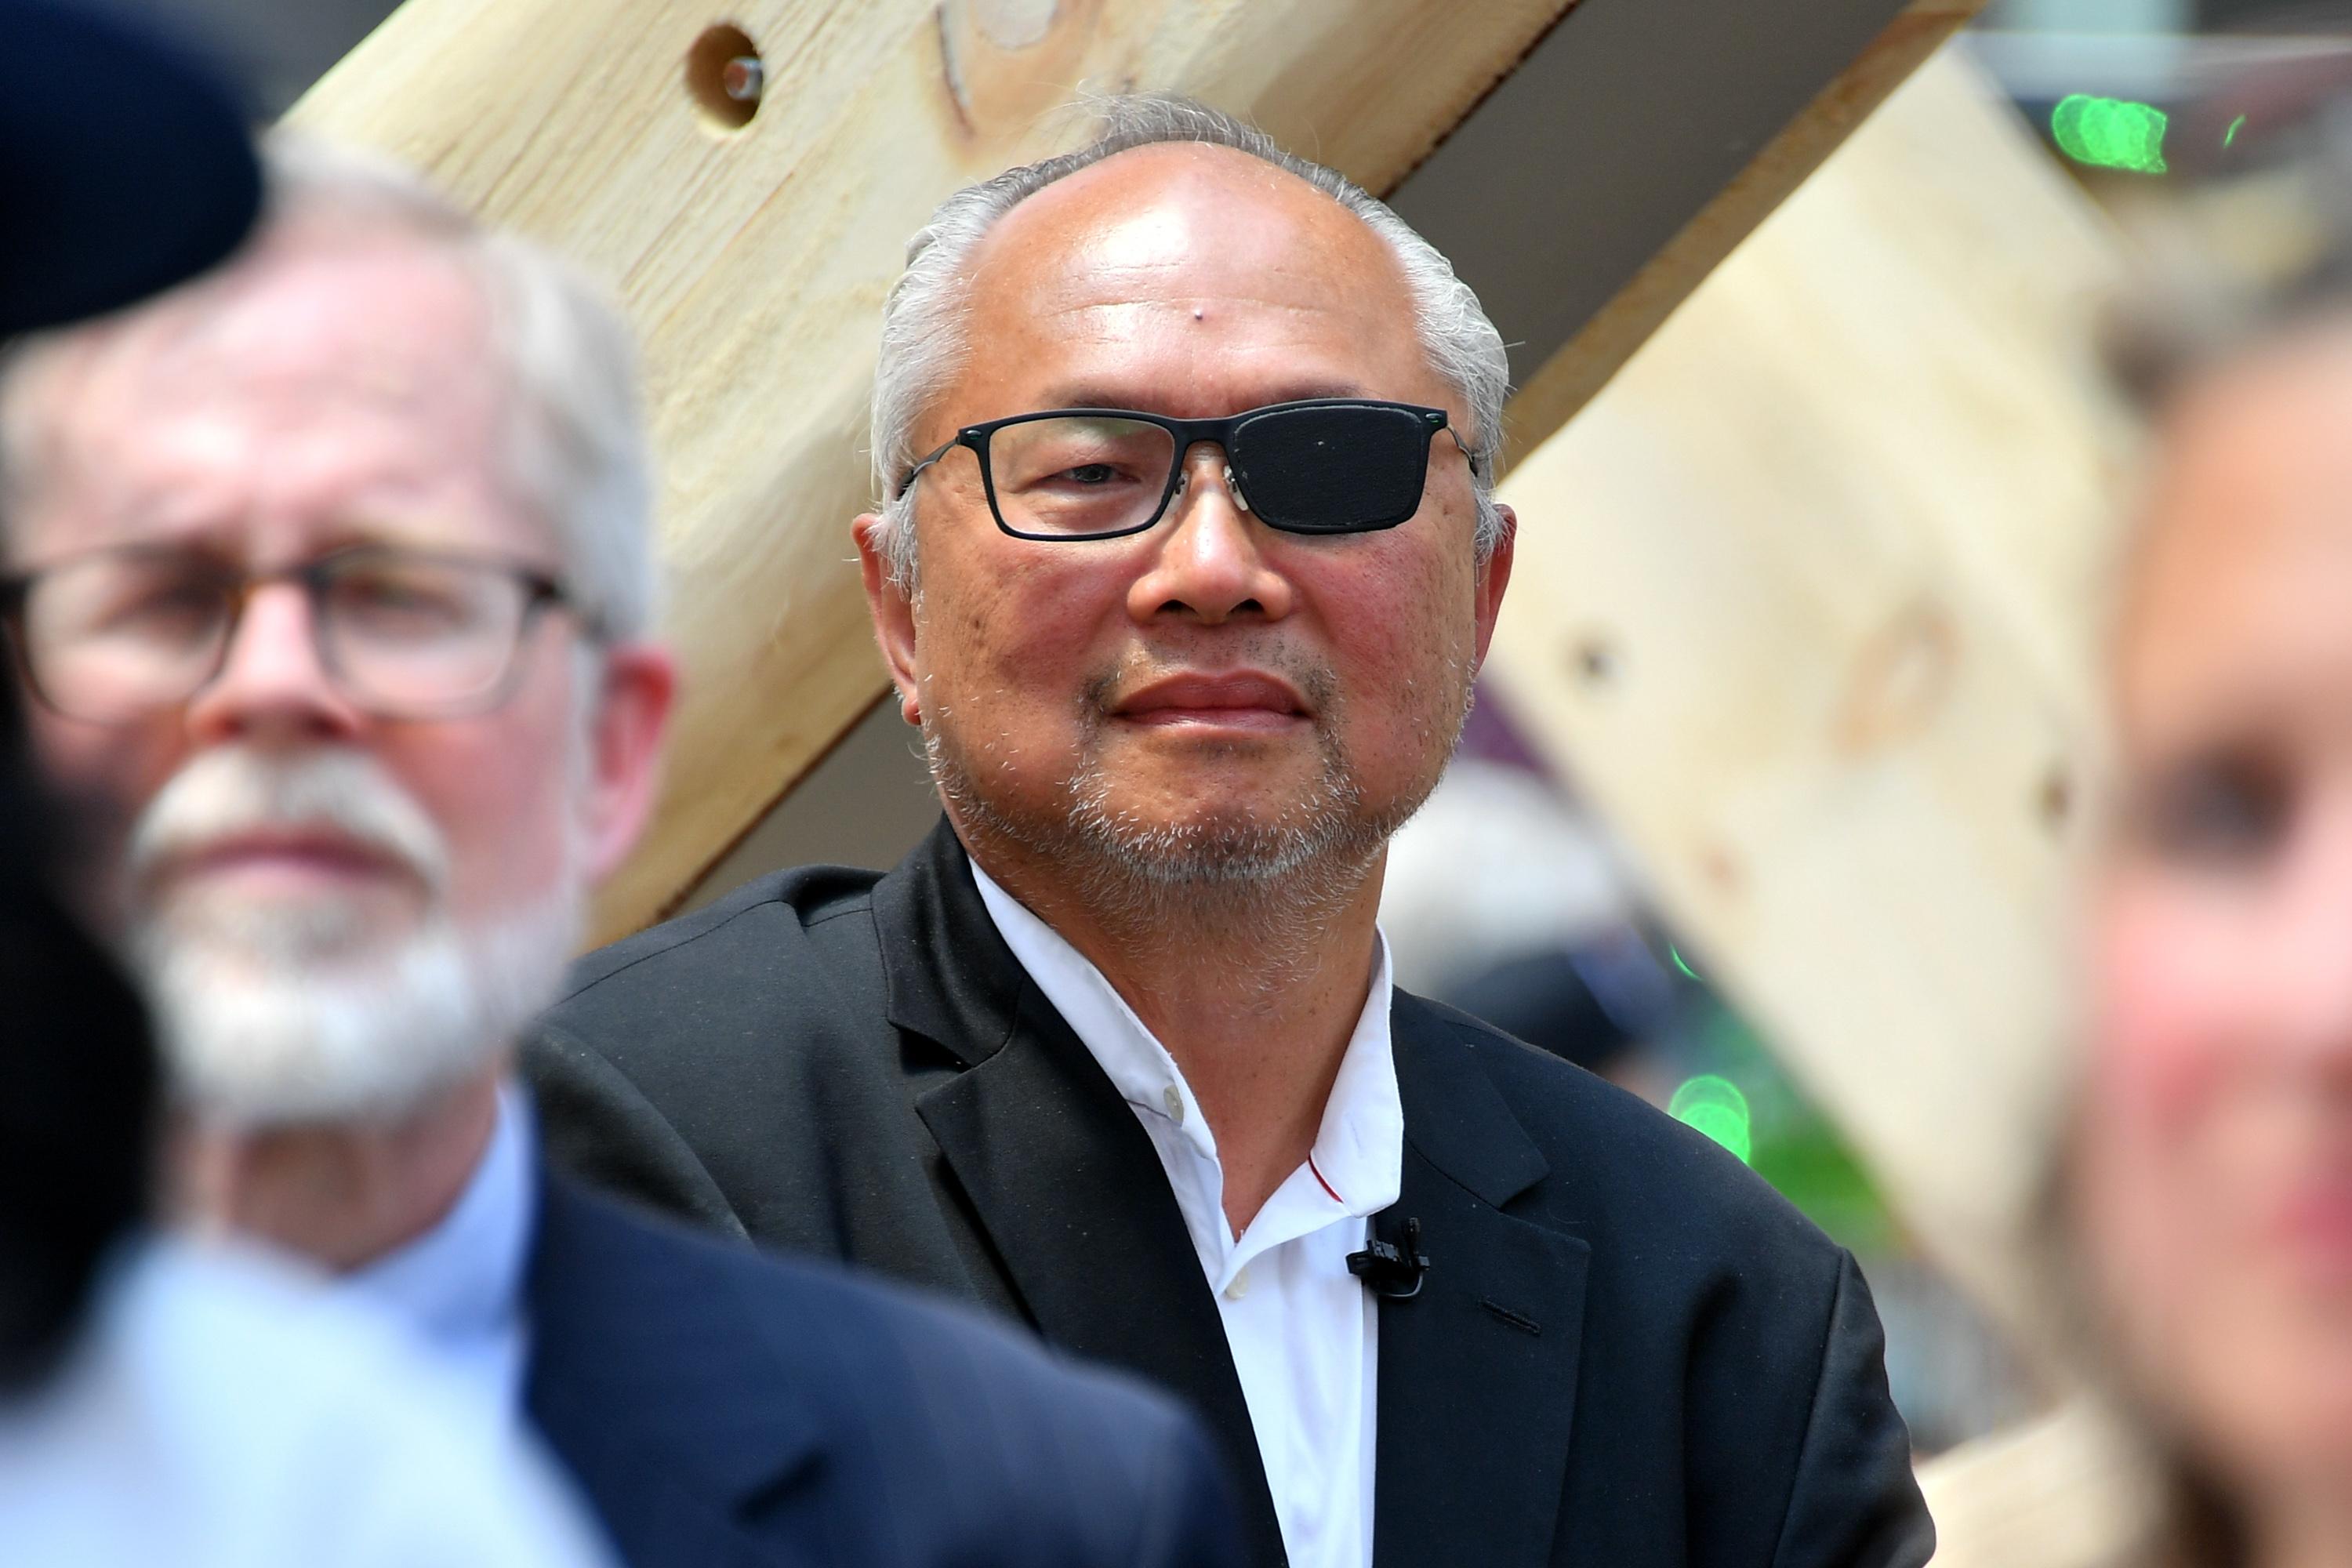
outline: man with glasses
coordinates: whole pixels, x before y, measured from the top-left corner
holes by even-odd
[[[1241,1475],[1255,1562],[1318,1567],[1919,1563],[1932,1542],[1883,1374],[1878,1323],[1853,1261],[1713,1143],[1565,1063],[1393,988],[1376,915],[1386,841],[1434,785],[1458,733],[1512,563],[1511,515],[1489,493],[1507,372],[1501,341],[1441,257],[1354,185],[1197,104],[1118,100],[1092,146],[960,191],[937,210],[886,307],[872,431],[882,506],[855,528],[876,630],[904,719],[920,727],[946,821],[893,873],[793,870],[588,959],[530,1047],[562,1156],[607,1182],[758,1241],[841,1255],[990,1304],[1063,1345],[1154,1377],[1206,1413]]]
[[[553,258],[474,224],[401,172],[310,148],[277,147],[264,229],[226,270],[135,311],[32,345],[0,383],[5,564],[0,607],[28,704],[32,750],[56,785],[94,817],[78,893],[148,982],[175,1083],[177,1200],[195,1223],[269,1243],[343,1277],[342,1295],[402,1324],[485,1398],[529,1413],[631,1563],[1218,1564],[1230,1561],[1221,1486],[1206,1439],[1156,1395],[1057,1365],[999,1327],[823,1270],[763,1259],[639,1218],[542,1174],[532,1109],[510,1079],[518,1029],[554,992],[580,930],[585,889],[626,851],[649,806],[673,668],[653,641],[648,475],[625,329]]]
[[[14,1564],[173,1563],[177,1568],[338,1568],[443,1562],[481,1568],[603,1568],[609,1557],[525,1435],[383,1325],[263,1260],[156,1234],[152,1225],[160,1075],[144,1013],[131,984],[54,895],[58,871],[74,857],[74,816],[37,786],[24,759],[17,694],[0,675],[0,1563]],[[232,84],[184,42],[76,0],[0,0],[0,341],[123,309],[217,265],[241,243],[256,218],[262,189],[244,104]]]

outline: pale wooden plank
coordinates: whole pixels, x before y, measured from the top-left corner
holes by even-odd
[[[2156,1504],[2156,1485],[2145,1458],[2099,1405],[2075,1399],[2019,1427],[1961,1446],[1922,1465],[1917,1477],[1938,1531],[1936,1568],[2105,1568],[2126,1561]]]
[[[1916,76],[1701,289],[1570,426],[1527,458],[1504,488],[1522,516],[1517,573],[1489,667],[1505,700],[1623,836],[1656,895],[1860,1149],[1931,1252],[2013,1324],[2031,1321],[2031,1294],[2012,1239],[2035,1183],[2063,1074],[2069,1023],[2068,856],[2096,729],[2092,645],[2125,425],[2102,398],[2085,325],[2119,270],[2116,239],[1966,64],[1948,56]]]

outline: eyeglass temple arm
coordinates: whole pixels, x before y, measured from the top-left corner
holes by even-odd
[[[1488,455],[1485,450],[1472,447],[1465,442],[1458,431],[1449,425],[1444,427],[1444,432],[1466,458],[1475,478],[1487,479],[1486,460]]]
[[[923,471],[940,461],[949,452],[959,446],[967,444],[963,436],[960,434],[956,437],[942,445],[916,462],[894,488],[892,494],[893,500],[903,497]]]

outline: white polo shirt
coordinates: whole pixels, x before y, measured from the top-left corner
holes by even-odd
[[[975,882],[999,932],[1028,974],[1101,1066],[1152,1140],[1216,1300],[1254,1427],[1292,1568],[1367,1568],[1371,1559],[1377,1384],[1377,1301],[1344,1261],[1366,1244],[1368,1217],[1398,1201],[1404,1128],[1390,1034],[1391,972],[1386,938],[1376,933],[1376,960],[1366,1005],[1348,1044],[1307,1162],[1289,1175],[1238,1237],[1233,1235],[1222,1209],[1223,1172],[1213,1135],[1177,1064],[1098,971],[1064,939],[973,865]]]

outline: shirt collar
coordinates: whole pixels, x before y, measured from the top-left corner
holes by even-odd
[[[510,1082],[500,1085],[491,1142],[457,1201],[439,1223],[406,1245],[344,1278],[344,1288],[406,1325],[432,1348],[504,1383],[509,1395],[519,1396],[523,1325],[521,1289],[536,1208],[536,1130],[528,1099]]]
[[[971,868],[981,897],[1007,947],[1129,1104],[1144,1114],[1163,1119],[1208,1162],[1217,1162],[1214,1139],[1178,1064],[1095,966],[1056,931],[992,880],[975,859]],[[1305,1184],[1327,1217],[1368,1216],[1396,1203],[1401,1188],[1404,1124],[1391,1037],[1391,965],[1386,936],[1375,929],[1375,965],[1364,1006],[1344,1052],[1307,1166],[1290,1184]]]

